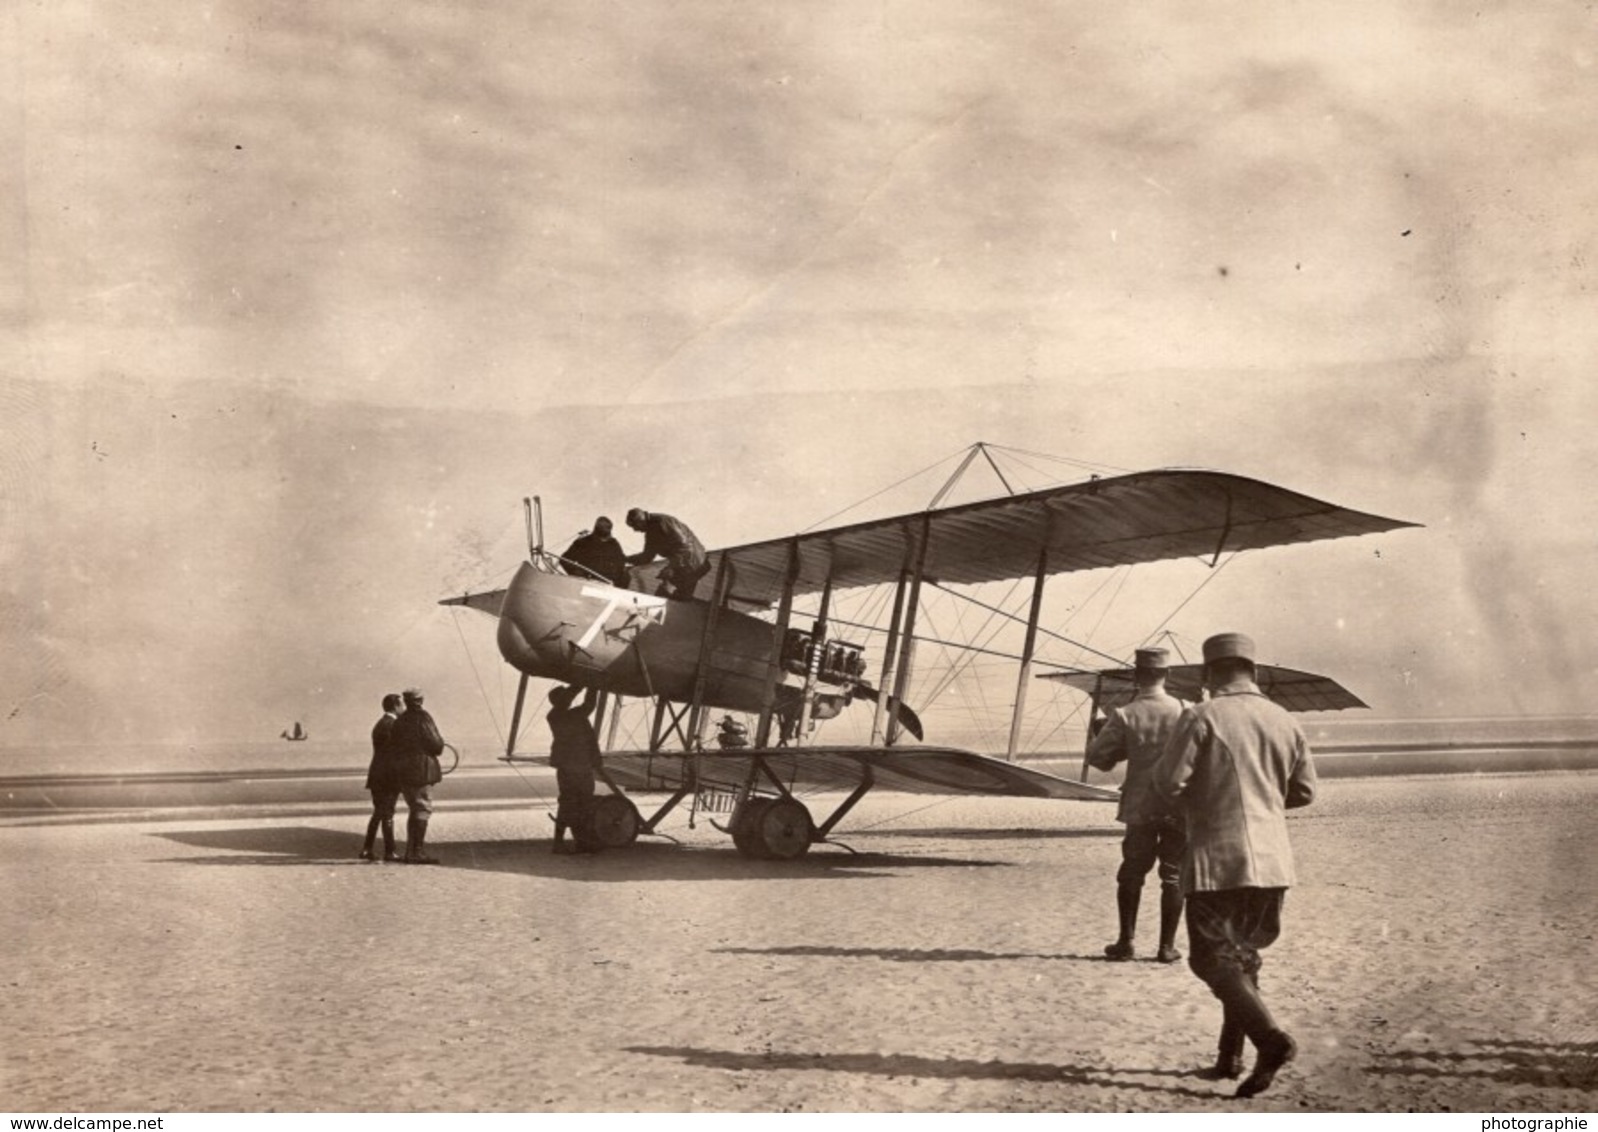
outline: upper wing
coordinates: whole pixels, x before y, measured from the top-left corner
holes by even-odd
[[[1368,707],[1360,699],[1330,677],[1262,663],[1256,667],[1257,682],[1262,692],[1289,711],[1325,711]],[[1096,692],[1103,707],[1119,706],[1131,700],[1136,690],[1133,669],[1125,668],[1094,672],[1067,672],[1046,674],[1038,678],[1060,682],[1090,695]],[[1199,700],[1203,682],[1203,665],[1177,665],[1168,669],[1166,687],[1173,696],[1190,702]]]
[[[931,747],[888,748],[832,746],[776,749],[762,752],[767,766],[793,793],[850,792],[869,776],[873,788],[896,792],[943,795],[980,795],[1102,801],[1118,800],[1119,792],[1065,779],[1008,762],[953,748]],[[753,756],[749,751],[717,750],[695,755],[683,752],[606,752],[603,766],[620,786],[643,791],[675,790],[696,779],[700,788],[734,792],[747,782]]]
[[[925,542],[924,576],[945,583],[976,583],[1030,576],[1037,571],[1041,551],[1048,549],[1046,572],[1055,573],[1351,536],[1418,525],[1343,508],[1252,479],[1209,471],[1152,471],[883,519],[714,551],[709,557],[717,569],[725,559],[732,569],[731,592],[743,601],[774,602],[792,569],[795,594],[819,592],[830,577],[835,588],[865,586],[896,580],[904,569],[913,568]]]

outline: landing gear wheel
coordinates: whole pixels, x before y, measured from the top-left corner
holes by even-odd
[[[750,798],[744,803],[731,826],[732,837],[738,852],[745,857],[758,858],[766,855],[759,833],[760,819],[774,800],[770,798]]]
[[[593,832],[597,843],[604,848],[621,848],[631,845],[636,841],[641,825],[641,820],[636,806],[623,794],[607,794],[595,798],[592,811]]]
[[[774,800],[761,813],[754,827],[765,856],[779,860],[792,860],[804,856],[813,841],[814,826],[808,809],[790,796]]]

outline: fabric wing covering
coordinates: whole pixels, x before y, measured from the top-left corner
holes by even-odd
[[[700,592],[703,596],[724,559],[731,567],[734,600],[765,604],[777,601],[797,550],[794,594],[819,593],[830,575],[835,588],[848,588],[889,582],[916,565],[925,538],[924,576],[944,584],[970,584],[1032,576],[1046,547],[1048,574],[1187,557],[1213,558],[1227,552],[1381,532],[1417,525],[1343,508],[1250,478],[1209,471],[1163,470],[1102,479],[932,511],[919,512],[711,552],[712,571]]]
[[[1262,664],[1257,666],[1257,683],[1264,694],[1289,711],[1328,711],[1368,707],[1359,698],[1329,677],[1282,667]],[[1088,695],[1098,692],[1101,707],[1108,709],[1130,702],[1136,691],[1133,668],[1123,668],[1092,672],[1049,673],[1038,678],[1063,683]],[[1203,685],[1203,665],[1173,665],[1167,670],[1167,692],[1180,699],[1196,703]]]
[[[793,793],[849,792],[859,786],[868,773],[874,789],[914,794],[1005,796],[1112,802],[1120,797],[1117,791],[1057,777],[1019,765],[957,749],[919,746],[901,748],[819,746],[780,749],[764,753],[767,766]],[[608,752],[604,757],[605,770],[624,788],[644,792],[674,790],[695,779],[700,790],[737,791],[748,778],[752,757],[740,751],[715,751],[694,755],[682,752],[633,752]]]

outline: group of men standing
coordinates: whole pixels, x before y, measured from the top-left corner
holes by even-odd
[[[399,695],[387,694],[382,699],[383,714],[371,730],[373,751],[365,787],[372,794],[373,812],[368,824],[360,860],[375,860],[375,840],[380,829],[384,843],[383,860],[428,865],[441,863],[425,852],[425,841],[432,810],[431,787],[443,779],[439,757],[446,745],[432,716],[423,708],[424,693],[413,687]],[[408,809],[406,846],[403,859],[396,853],[394,822],[397,802],[403,795]]]
[[[619,588],[631,588],[630,567],[646,564],[660,558],[666,562],[659,576],[661,595],[685,600],[692,599],[696,586],[710,569],[704,546],[687,525],[671,515],[646,511],[636,507],[627,511],[626,520],[628,527],[645,535],[644,548],[636,554],[627,556],[612,533],[612,521],[604,515],[596,519],[593,530],[578,538],[562,557],[569,570],[593,576]]]
[[[1263,695],[1256,681],[1255,642],[1241,633],[1222,633],[1203,642],[1207,699],[1187,709],[1165,690],[1169,654],[1156,647],[1136,651],[1134,673],[1137,692],[1130,703],[1112,710],[1102,729],[1090,740],[1086,760],[1101,771],[1127,761],[1118,817],[1126,826],[1117,884],[1118,936],[1104,951],[1110,961],[1132,960],[1142,886],[1157,864],[1161,890],[1158,962],[1179,961],[1174,938],[1186,904],[1190,968],[1222,1003],[1223,1016],[1213,1077],[1240,1078],[1246,1039],[1256,1047],[1256,1064],[1236,1092],[1242,1098],[1262,1093],[1297,1052],[1293,1039],[1276,1024],[1259,991],[1260,952],[1278,938],[1285,892],[1296,880],[1284,811],[1311,803],[1317,781],[1307,742],[1290,713]]]

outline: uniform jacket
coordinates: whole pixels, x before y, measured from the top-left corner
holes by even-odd
[[[444,742],[434,720],[426,710],[413,704],[396,719],[391,732],[402,788],[415,788],[441,782],[442,775],[437,757],[444,750]]]
[[[579,538],[570,546],[562,557],[568,562],[584,567],[620,588],[629,588],[629,578],[626,556],[620,543],[613,537],[590,533]]]
[[[366,789],[375,793],[398,794],[402,788],[402,784],[392,738],[393,728],[397,720],[393,714],[385,712],[375,724],[371,734],[373,752],[365,785]]]
[[[1155,822],[1175,815],[1174,806],[1154,791],[1149,779],[1154,766],[1164,752],[1169,738],[1183,710],[1180,701],[1160,689],[1140,689],[1131,703],[1111,710],[1104,725],[1088,746],[1087,761],[1097,769],[1108,771],[1124,760],[1127,764],[1117,816],[1120,821],[1129,825]]]
[[[650,513],[644,524],[645,545],[642,551],[625,559],[630,564],[636,565],[648,563],[659,557],[675,563],[698,565],[706,560],[705,550],[696,536],[684,523],[670,515]]]
[[[1164,796],[1176,800],[1186,818],[1188,850],[1183,866],[1184,891],[1215,891],[1246,887],[1285,888],[1297,882],[1284,811],[1311,803],[1317,781],[1308,745],[1297,723],[1287,711],[1264,696],[1252,682],[1217,690],[1210,700],[1184,712],[1165,752],[1153,771],[1153,785]]]
[[[551,730],[551,765],[558,769],[567,768],[597,767],[602,760],[595,731],[588,717],[595,708],[591,700],[564,708],[554,707],[545,715]]]

